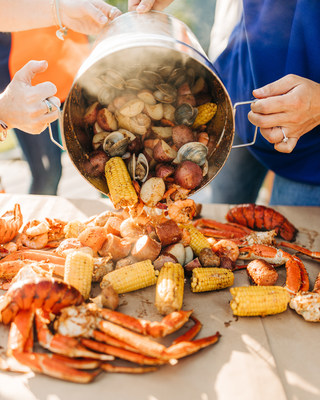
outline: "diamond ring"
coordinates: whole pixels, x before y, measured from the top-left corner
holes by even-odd
[[[282,142],[287,143],[288,139],[288,138],[285,133],[283,127],[280,127],[281,131],[282,131],[283,137]]]

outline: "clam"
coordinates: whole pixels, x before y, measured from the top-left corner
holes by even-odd
[[[115,156],[121,156],[125,154],[129,143],[130,142],[130,138],[122,133],[118,131],[113,131],[115,132],[110,133],[105,139],[103,143],[103,149],[108,155],[112,157]]]
[[[120,90],[124,89],[126,83],[125,81],[119,72],[113,69],[109,68],[105,70],[105,71],[100,77],[107,85]]]
[[[136,154],[132,154],[132,156],[129,161],[128,166],[128,170],[130,175],[133,180],[138,180],[142,182],[145,182],[149,173],[149,165],[147,160],[144,154],[140,153],[136,158]]]
[[[206,159],[208,152],[208,148],[204,144],[197,142],[190,142],[185,144],[178,150],[177,155],[174,161],[173,162],[177,164],[181,163],[181,162],[186,160],[191,161],[200,166],[204,165],[206,161]]]
[[[92,146],[94,150],[96,150],[103,146],[104,142],[106,138],[106,137],[110,135],[110,132],[101,131],[93,135],[92,142]]]
[[[103,105],[107,105],[113,101],[115,92],[107,85],[103,84],[100,88],[98,92],[97,98],[99,103]]]
[[[140,78],[145,84],[148,88],[153,89],[159,84],[163,82],[163,79],[161,75],[156,72],[148,70],[145,70],[141,72]]]
[[[185,69],[180,67],[173,69],[168,79],[168,83],[169,83],[177,87],[181,85],[182,83],[186,81],[186,76]]]
[[[164,103],[171,103],[175,101],[177,95],[177,91],[176,90],[172,85],[166,83],[163,83],[156,85],[157,90],[153,93],[153,94],[157,101]]]
[[[125,84],[126,88],[132,90],[141,90],[145,88],[145,85],[143,81],[139,79],[135,78],[130,78],[132,79],[128,79]]]
[[[198,113],[198,109],[194,107],[193,107],[188,103],[182,103],[175,111],[175,115],[174,113],[175,120],[178,125],[181,125],[192,126],[195,119]]]

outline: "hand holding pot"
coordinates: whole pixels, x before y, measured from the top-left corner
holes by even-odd
[[[7,124],[8,128],[16,128],[32,134],[39,134],[47,127],[48,123],[55,121],[58,117],[58,112],[57,110],[60,106],[60,100],[54,96],[57,90],[55,85],[50,82],[46,82],[33,86],[31,82],[33,78],[37,73],[41,73],[47,69],[47,61],[30,61],[22,68],[17,72],[11,82],[0,96],[0,120],[2,120]],[[46,102],[47,98],[50,102]]]
[[[173,0],[128,0],[128,10],[131,11],[136,11],[140,13],[148,12],[148,11],[152,10],[161,11],[163,10],[173,2]]]
[[[60,0],[60,9],[62,24],[67,27],[77,32],[87,34],[96,35],[99,31],[109,20],[113,20],[117,16],[121,15],[121,11],[117,8],[110,5],[101,0]]]
[[[253,91],[253,95],[260,100],[251,104],[251,110],[248,115],[250,122],[259,127],[262,135],[265,139],[274,144],[274,148],[280,152],[291,153],[300,137],[314,128],[320,123],[320,84],[308,79],[295,75],[290,74],[272,83]]]

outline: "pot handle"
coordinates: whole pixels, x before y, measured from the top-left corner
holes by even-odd
[[[62,145],[54,139],[51,126],[51,123],[48,124],[49,134],[50,138],[52,142],[62,150],[64,151],[66,150],[63,145]],[[60,108],[56,109],[58,110],[59,117],[58,118],[58,124],[60,128],[61,114]],[[52,105],[50,106],[57,107],[51,101],[47,99],[47,101]]]
[[[231,148],[236,148],[245,147],[253,145],[256,141],[257,134],[258,130],[258,128],[256,125],[252,142],[248,143],[240,144],[231,146],[233,147]],[[256,100],[256,99],[248,101],[240,102],[235,103],[233,108],[234,112],[234,117],[236,114],[236,110],[237,106],[243,105],[250,104],[258,100]]]

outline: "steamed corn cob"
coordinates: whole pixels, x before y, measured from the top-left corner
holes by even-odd
[[[190,236],[190,246],[195,254],[196,254],[198,257],[202,249],[207,248],[211,248],[210,244],[206,237],[194,226],[191,224],[190,224],[182,226],[189,232]]]
[[[156,274],[153,265],[150,260],[146,260],[140,262],[117,269],[105,275],[100,285],[102,289],[108,281],[119,295],[120,294],[133,291],[147,287],[156,284]]]
[[[229,270],[224,268],[209,267],[207,268],[194,268],[192,272],[191,287],[192,292],[200,292],[216,290],[223,289],[227,287],[232,286],[234,281],[234,276],[233,272]]]
[[[207,103],[197,107],[198,109],[198,113],[193,124],[192,128],[196,129],[197,128],[202,125],[206,124],[212,119],[215,114],[217,110],[217,105],[214,103]]]
[[[105,169],[105,174],[110,194],[110,198],[115,208],[124,207],[130,207],[135,205],[138,201],[138,197],[136,192],[133,186],[132,181],[126,166],[123,160],[119,157],[113,157],[108,161],[106,162]]]
[[[166,315],[174,311],[178,311],[182,308],[184,289],[184,270],[182,266],[178,263],[167,262],[163,266],[160,271],[156,287],[156,291],[155,304],[158,310],[161,314]]]
[[[286,310],[291,297],[285,288],[278,286],[250,286],[248,287],[239,287],[231,288],[230,291],[233,297],[230,304],[234,315],[243,316],[263,316],[280,313]]]
[[[93,258],[91,255],[84,253],[80,251],[74,251],[67,255],[65,263],[65,271],[64,278],[65,282],[75,287],[83,295],[84,299],[88,299],[90,294],[92,277],[93,271]]]

